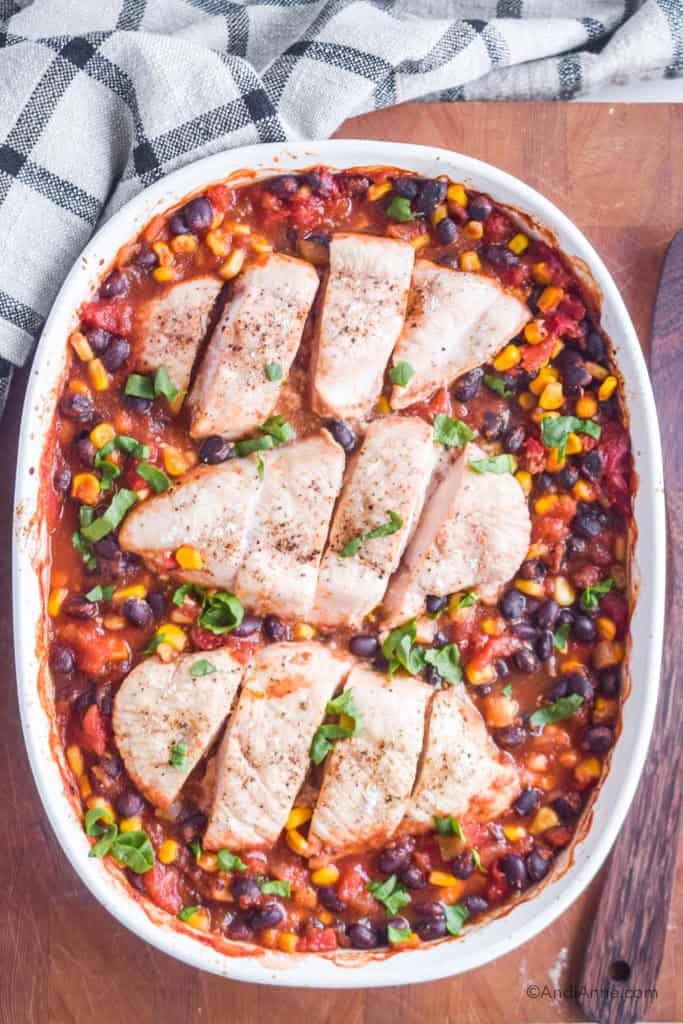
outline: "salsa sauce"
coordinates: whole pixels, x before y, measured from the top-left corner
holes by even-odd
[[[115,857],[136,889],[196,930],[288,951],[331,951],[339,948],[410,947],[457,932],[464,922],[501,905],[546,875],[557,853],[568,846],[615,737],[628,617],[627,539],[632,511],[632,464],[618,377],[596,312],[561,252],[525,233],[495,200],[445,179],[425,180],[387,168],[333,173],[318,168],[236,187],[215,184],[189,203],[154,218],[135,241],[123,247],[93,300],[83,305],[54,429],[54,454],[46,483],[51,565],[48,634],[58,727],[97,853]],[[428,836],[397,838],[385,848],[313,868],[306,858],[307,802],[303,797],[273,850],[241,853],[238,864],[202,850],[213,768],[212,751],[193,772],[180,798],[167,812],[153,808],[135,789],[112,740],[112,698],[125,675],[144,657],[174,658],[177,649],[166,641],[146,653],[162,622],[177,627],[177,648],[200,652],[227,645],[246,662],[257,645],[283,639],[318,639],[372,658],[377,669],[386,670],[373,615],[358,635],[342,630],[319,634],[309,624],[250,614],[236,632],[218,635],[197,624],[201,608],[193,593],[173,604],[178,583],[119,548],[115,530],[90,547],[77,539],[84,519],[102,516],[121,487],[145,497],[154,489],[138,471],[143,462],[175,480],[199,460],[220,461],[221,440],[191,441],[186,411],[163,395],[151,400],[125,394],[127,381],[137,370],[134,309],[179,281],[210,272],[230,280],[236,269],[271,249],[308,259],[324,273],[331,233],[341,230],[385,234],[411,241],[418,257],[494,277],[530,305],[534,319],[494,360],[406,411],[432,422],[439,413],[465,422],[492,453],[509,453],[532,516],[532,542],[526,560],[495,606],[486,606],[471,593],[430,600],[417,626],[417,642],[458,645],[465,684],[497,744],[523,768],[524,789],[512,808],[494,823],[439,821]],[[301,438],[324,424],[310,409],[308,374],[314,313],[276,408]],[[542,419],[549,414],[597,423],[600,431],[568,433],[566,454],[542,441]],[[123,435],[147,447],[145,456],[119,449],[97,456],[113,437]],[[108,828],[140,847],[140,857],[106,841]],[[388,413],[389,377],[373,415]],[[547,725],[528,721],[541,708],[550,708]],[[449,685],[428,667],[426,678],[434,686]],[[310,766],[313,793],[323,767]]]

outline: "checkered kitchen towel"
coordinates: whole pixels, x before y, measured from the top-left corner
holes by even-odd
[[[25,363],[61,282],[100,219],[168,171],[208,153],[255,142],[327,137],[348,116],[403,101],[421,99],[569,99],[603,83],[642,77],[683,75],[683,0],[432,0],[0,0],[0,410],[12,365]]]

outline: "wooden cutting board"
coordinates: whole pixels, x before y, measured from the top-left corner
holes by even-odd
[[[257,988],[204,975],[151,949],[116,923],[91,897],[64,858],[41,811],[21,739],[12,660],[10,592],[11,496],[21,404],[27,371],[17,375],[0,432],[0,756],[2,823],[0,846],[0,1024],[77,1024],[95,1019],[99,1024],[210,1024],[214,1022],[286,1024],[301,1020],[315,1024],[342,1019],[348,1024],[493,1024],[497,1022],[580,1021],[585,1019],[569,992],[552,995],[552,990],[567,990],[576,979],[602,876],[555,924],[522,948],[484,968],[450,980],[406,988],[337,992]],[[412,142],[449,148],[486,160],[515,174],[548,196],[578,224],[602,255],[620,287],[643,343],[649,338],[653,301],[663,254],[672,235],[683,225],[683,177],[678,172],[683,162],[683,108],[675,105],[485,104],[406,105],[346,122],[338,136]],[[679,869],[658,991],[649,1020],[683,1020],[683,973],[678,966],[683,899],[683,858],[679,858]],[[643,836],[642,855],[658,871],[657,837]]]

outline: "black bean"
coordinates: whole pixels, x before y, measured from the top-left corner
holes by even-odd
[[[147,602],[152,609],[155,619],[159,619],[164,615],[166,608],[166,600],[164,596],[161,592],[154,592],[147,595]]]
[[[362,919],[349,926],[347,933],[353,947],[357,949],[368,949],[375,948],[378,944],[378,933],[368,919]]]
[[[379,672],[383,673],[388,671],[388,662],[386,658],[382,652],[379,652],[373,660],[372,664],[374,669]]]
[[[569,691],[569,686],[567,677],[563,676],[560,676],[551,689],[550,694],[552,701],[556,701],[568,695]]]
[[[577,672],[567,675],[568,690],[569,694],[574,694],[582,696],[586,702],[593,700],[593,687],[586,675]]]
[[[426,612],[430,615],[437,615],[445,609],[448,604],[448,596],[429,595],[426,599],[425,604]]]
[[[573,531],[580,536],[590,540],[601,534],[606,527],[607,523],[607,518],[603,512],[595,506],[588,505],[581,503],[571,525]]]
[[[613,741],[613,734],[611,729],[606,726],[592,726],[587,730],[583,741],[586,748],[594,753],[603,753],[611,748]]]
[[[124,297],[128,294],[129,288],[128,278],[120,270],[116,270],[111,272],[100,287],[99,292],[100,296],[104,298]]]
[[[378,866],[380,871],[386,874],[390,875],[395,873],[409,864],[411,854],[414,848],[414,841],[408,837],[397,840],[394,844],[383,849],[379,855],[378,860]]]
[[[107,681],[101,681],[95,684],[94,693],[95,702],[102,713],[106,715],[111,714],[113,705],[112,686],[111,682]]]
[[[77,451],[80,462],[87,467],[93,467],[94,461],[97,450],[94,444],[86,431],[77,437],[74,443]]]
[[[387,921],[387,928],[390,927],[400,931],[410,931],[410,923],[403,915],[398,915],[391,918]]]
[[[523,742],[525,737],[524,731],[520,726],[513,725],[496,729],[494,732],[494,737],[497,743],[504,747],[513,747],[517,746]]]
[[[115,558],[122,553],[120,546],[117,539],[113,534],[109,534],[107,537],[95,542],[94,547],[95,553],[99,556],[105,559],[111,559]]]
[[[409,865],[401,870],[400,875],[400,879],[407,888],[414,890],[423,888],[427,885],[427,880],[424,872],[416,865]]]
[[[528,642],[532,642],[536,640],[539,634],[539,629],[536,627],[526,622],[513,622],[510,626],[510,631],[518,638]]]
[[[571,558],[585,553],[588,547],[587,541],[584,538],[575,536],[568,537],[566,544],[566,551],[567,557]]]
[[[436,236],[439,243],[443,245],[448,245],[456,239],[458,232],[455,222],[450,217],[445,217],[440,221],[436,227]]]
[[[116,808],[117,812],[121,817],[126,818],[134,817],[141,812],[144,806],[144,800],[140,794],[133,790],[125,790],[119,796],[116,801]]]
[[[598,449],[594,449],[584,455],[581,461],[581,474],[585,477],[592,481],[598,480],[602,474],[604,467],[604,463],[602,454]]]
[[[486,410],[482,416],[481,431],[482,435],[489,440],[498,440],[504,433],[507,428],[510,417],[510,413],[508,409],[501,409],[496,411],[492,410]]]
[[[574,393],[580,389],[588,387],[592,381],[591,375],[583,363],[579,361],[575,361],[564,369],[563,380],[567,393]]]
[[[538,670],[540,666],[538,658],[532,649],[526,646],[515,653],[514,657],[515,665],[519,671],[527,673],[532,673]]]
[[[232,635],[236,637],[247,637],[252,635],[256,632],[261,629],[262,623],[262,618],[254,614],[246,613],[239,626],[232,631]]]
[[[532,787],[522,790],[513,805],[515,812],[523,817],[533,813],[540,805],[542,797],[541,791]]]
[[[337,419],[328,419],[325,424],[330,433],[334,439],[343,449],[347,454],[351,452],[356,448],[357,440],[354,430],[345,421]]]
[[[150,625],[154,617],[153,611],[150,605],[146,600],[136,597],[129,597],[124,602],[122,606],[122,612],[127,621],[132,625],[139,628],[145,628]]]
[[[420,188],[421,183],[421,179],[413,176],[398,176],[392,183],[393,190],[398,196],[412,200],[416,198]]]
[[[204,440],[200,448],[199,455],[200,461],[204,463],[213,465],[225,462],[229,457],[233,447],[232,444],[219,435],[212,435]]]
[[[481,896],[471,895],[463,897],[462,902],[468,910],[471,917],[475,917],[486,912],[488,909],[488,901]]]
[[[62,466],[56,470],[53,476],[53,487],[59,492],[66,492],[70,486],[72,478],[72,474],[70,468],[67,466]]]
[[[591,618],[582,614],[578,614],[575,618],[572,628],[572,635],[579,643],[588,643],[594,641],[596,634],[596,626]]]
[[[432,642],[434,647],[441,648],[449,643],[449,637],[445,633],[441,631],[437,631],[435,634]]]
[[[83,596],[75,595],[67,598],[63,603],[61,610],[71,617],[84,620],[96,617],[98,613],[98,603],[89,601]]]
[[[260,901],[261,895],[257,881],[252,877],[239,874],[235,874],[231,883],[231,894],[241,909],[247,909],[258,905]]]
[[[485,221],[493,210],[492,202],[483,195],[479,195],[471,198],[468,203],[467,210],[470,219],[478,221]]]
[[[108,371],[113,373],[119,370],[126,362],[130,354],[130,344],[123,338],[115,338],[108,347],[102,357],[102,363]]]
[[[586,354],[592,362],[600,362],[605,358],[606,352],[605,343],[601,335],[596,331],[590,331],[586,337],[585,348]]]
[[[538,638],[535,646],[537,655],[542,662],[548,660],[552,655],[554,648],[554,642],[553,633],[549,630],[544,630]]]
[[[545,493],[553,488],[554,484],[554,480],[552,475],[546,472],[542,472],[536,476],[534,481],[536,490],[539,494]]]
[[[567,490],[571,489],[577,481],[579,477],[579,470],[572,464],[567,462],[557,475],[558,484],[563,488]]]
[[[66,675],[70,674],[74,671],[76,662],[73,650],[69,646],[62,644],[56,643],[51,646],[49,661],[51,669],[57,673]]]
[[[485,246],[483,250],[483,254],[486,260],[494,266],[503,267],[513,267],[517,265],[519,261],[519,257],[505,246],[493,244]]]
[[[261,908],[253,910],[249,916],[249,925],[255,931],[262,931],[276,926],[284,920],[285,916],[285,911],[281,904],[274,902],[270,902]]]
[[[507,432],[504,439],[504,447],[509,453],[516,454],[521,448],[525,439],[525,431],[523,426],[519,425],[520,426],[514,427]]]
[[[135,873],[130,869],[126,869],[125,874],[127,880],[132,887],[145,895],[146,891],[143,876]]]
[[[347,903],[339,898],[334,887],[330,886],[323,886],[318,889],[318,898],[321,904],[328,910],[335,913],[340,913],[347,909]]]
[[[429,900],[415,904],[415,912],[422,918],[434,920],[445,920],[445,909],[443,903],[437,900]]]
[[[447,189],[447,182],[441,179],[429,179],[422,184],[417,198],[414,205],[416,210],[424,214],[429,215],[445,200]]]
[[[523,858],[516,854],[509,854],[500,859],[500,867],[504,874],[511,889],[522,890],[528,883],[528,878],[525,864]]]
[[[452,872],[459,880],[466,880],[473,874],[475,867],[472,850],[466,850],[451,861],[451,866]]]
[[[361,633],[353,636],[349,642],[349,649],[354,656],[365,658],[370,658],[375,656],[379,649],[379,638],[374,634],[365,634]]]
[[[440,687],[443,681],[442,676],[434,666],[427,664],[423,671],[423,675],[426,682],[431,686],[438,688]]]
[[[424,918],[419,920],[415,923],[414,930],[422,941],[431,941],[443,938],[446,934],[446,925],[445,918]]]
[[[185,221],[190,230],[195,233],[210,227],[214,216],[214,212],[210,201],[204,196],[199,196],[189,201],[183,208],[182,213]]]
[[[531,559],[523,562],[518,573],[523,579],[534,580],[544,578],[546,574],[546,570],[544,564],[538,559]]]
[[[134,262],[140,269],[147,271],[154,269],[158,263],[158,259],[155,253],[150,247],[143,245],[135,257]]]
[[[142,414],[148,413],[152,406],[152,400],[143,398],[136,396],[124,396],[124,400],[128,408],[137,413]]]
[[[264,187],[271,192],[280,198],[287,198],[292,196],[298,191],[299,185],[299,179],[293,175],[283,175],[271,179],[264,183]]]
[[[524,616],[526,609],[526,600],[525,595],[518,590],[513,588],[504,595],[499,604],[500,610],[502,615],[509,620],[516,620],[520,619]]]
[[[253,938],[253,932],[246,921],[237,916],[229,925],[228,930],[228,935],[233,941],[240,942],[250,942]]]
[[[578,793],[570,792],[554,799],[552,803],[553,808],[563,822],[571,822],[578,816],[581,810],[581,799]]]
[[[100,328],[87,328],[86,335],[91,349],[96,356],[101,356],[113,339],[113,335],[109,332]]]
[[[60,410],[63,416],[76,422],[84,423],[88,423],[92,421],[94,414],[94,406],[91,398],[77,392],[69,392],[60,400]]]
[[[290,636],[290,631],[287,625],[277,616],[273,614],[268,614],[263,621],[263,628],[269,640],[276,642],[288,640]]]
[[[510,668],[507,662],[504,658],[499,658],[494,661],[494,666],[498,678],[501,679],[506,678],[510,673]]]
[[[485,372],[483,368],[479,367],[459,377],[453,388],[453,394],[457,401],[464,403],[472,401],[479,393]]]
[[[123,762],[120,756],[114,752],[107,752],[99,761],[108,777],[112,779],[117,779],[121,774],[123,770]]]
[[[366,177],[362,175],[346,174],[343,173],[336,176],[341,187],[346,194],[352,197],[364,196],[370,186],[370,180]]]
[[[601,694],[607,697],[613,697],[618,694],[621,686],[621,674],[619,668],[607,668],[600,672],[598,678],[598,688]]]
[[[539,627],[545,630],[548,629],[552,630],[556,626],[560,613],[560,607],[554,600],[548,599],[541,605],[536,614],[536,621]]]
[[[526,858],[526,869],[529,879],[533,882],[539,881],[549,872],[552,857],[548,856],[543,856],[538,849],[534,848]]]

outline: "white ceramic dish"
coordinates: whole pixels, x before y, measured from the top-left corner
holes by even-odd
[[[22,724],[32,769],[46,812],[69,860],[92,893],[120,922],[157,948],[191,965],[231,978],[266,984],[314,987],[366,987],[415,983],[468,971],[513,950],[549,925],[580,894],[604,860],[622,824],[635,791],[646,756],[656,706],[664,613],[665,544],[664,494],[658,421],[648,375],[632,323],[611,276],[586,238],[554,205],[517,179],[479,161],[444,150],[382,142],[346,140],[317,143],[257,146],[212,156],[175,172],[134,199],[100,229],[68,276],[53,307],[35,357],[23,413],[17,474],[13,563],[15,648]],[[640,483],[636,503],[638,534],[634,565],[639,566],[639,597],[632,623],[631,691],[623,710],[622,731],[611,758],[611,768],[594,805],[590,830],[571,850],[571,863],[550,883],[500,917],[467,929],[461,938],[394,955],[345,954],[334,962],[311,954],[290,956],[264,951],[257,957],[228,957],[167,921],[154,923],[100,861],[88,858],[89,845],[65,792],[62,776],[50,748],[50,720],[39,697],[37,682],[41,669],[42,589],[46,581],[35,568],[45,556],[46,536],[39,506],[39,466],[44,438],[51,421],[67,351],[66,341],[80,303],[90,296],[100,273],[123,243],[133,238],[153,215],[178,202],[183,196],[243,168],[266,171],[304,168],[319,163],[341,168],[357,165],[393,165],[431,176],[444,172],[524,211],[555,233],[563,251],[586,262],[603,295],[603,324],[614,343],[629,410],[635,463]]]

